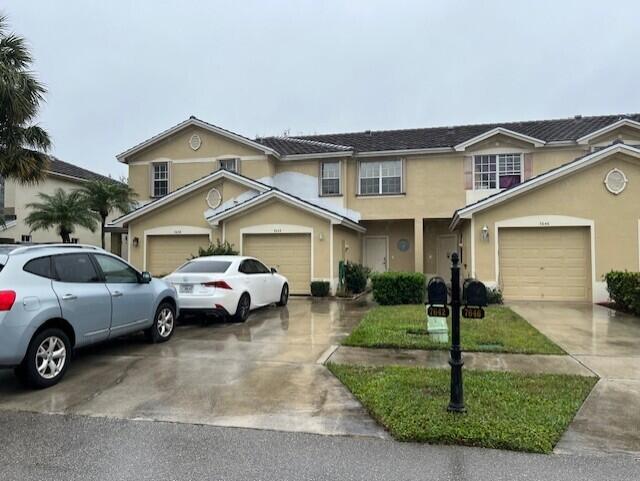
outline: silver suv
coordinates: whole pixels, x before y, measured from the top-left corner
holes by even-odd
[[[138,271],[118,257],[96,247],[64,244],[60,245],[16,246],[0,246],[0,367],[15,367],[16,374],[28,385],[35,388],[49,387],[60,381],[69,366],[72,349],[92,344],[143,329],[152,343],[165,342],[172,336],[179,311],[176,290],[160,279],[152,279],[149,273]]]

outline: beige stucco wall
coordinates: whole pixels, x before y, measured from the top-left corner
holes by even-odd
[[[138,194],[141,200],[149,199],[151,182],[151,162],[169,162],[169,190],[172,191],[192,181],[200,178],[218,169],[218,159],[226,157],[239,157],[239,170],[241,174],[254,179],[272,175],[275,170],[272,159],[261,151],[246,145],[197,127],[190,127],[172,135],[134,155],[128,159],[129,167],[129,184]],[[198,134],[202,141],[200,148],[195,151],[189,146],[189,140],[194,133]]]
[[[362,224],[368,231],[362,237],[371,236],[383,236],[388,237],[388,244],[389,256],[388,261],[388,271],[404,271],[411,272],[415,270],[414,257],[415,250],[414,239],[414,220],[375,221],[363,221]],[[405,239],[409,241],[409,249],[403,252],[398,249],[398,240]]]
[[[595,224],[595,270],[596,282],[600,282],[604,274],[613,269],[625,269],[637,271],[639,267],[639,230],[640,208],[638,202],[640,198],[640,162],[617,153],[611,158],[578,172],[568,175],[557,181],[478,213],[474,217],[475,267],[477,277],[485,281],[496,282],[495,261],[495,237],[494,230],[495,222],[519,217],[539,215],[541,223],[545,221],[545,216],[554,215],[577,217],[592,220]],[[623,171],[629,179],[626,190],[616,196],[606,190],[603,181],[607,173],[616,167]],[[489,241],[481,241],[480,231],[485,224],[489,228],[490,236]]]
[[[225,239],[239,248],[242,228],[269,225],[273,233],[286,232],[285,226],[300,226],[313,229],[313,279],[320,280],[330,280],[330,222],[326,219],[307,212],[278,200],[271,200],[228,219],[224,221]]]
[[[47,230],[31,231],[24,221],[30,211],[26,206],[30,203],[39,202],[38,193],[52,195],[59,187],[68,192],[82,187],[83,182],[64,177],[49,175],[43,181],[35,185],[26,185],[18,184],[12,180],[5,180],[6,207],[14,207],[17,222],[15,226],[5,230],[0,230],[0,237],[7,238],[12,238],[17,242],[21,241],[21,236],[31,234],[33,243],[56,242],[61,242],[61,238],[55,230]],[[101,244],[99,221],[96,225],[96,231],[92,232],[88,229],[77,227],[71,238],[79,238],[79,243],[100,246]],[[110,249],[111,237],[108,233],[105,237],[107,250]],[[107,223],[121,214],[115,213],[108,217]]]
[[[130,262],[140,269],[144,269],[144,232],[153,228],[175,226],[175,230],[185,231],[184,227],[195,227],[208,229],[212,234],[212,240],[223,238],[221,229],[210,226],[204,217],[204,213],[208,208],[206,197],[210,189],[214,187],[220,191],[222,198],[222,202],[235,197],[248,189],[244,186],[229,180],[221,180],[207,185],[171,203],[129,223],[129,235],[132,241],[136,236],[139,240],[138,248],[131,246],[129,257]]]
[[[334,251],[334,264],[333,275],[336,280],[339,275],[339,261],[358,263],[362,263],[362,240],[361,235],[357,232],[339,225],[334,225],[333,229],[334,235],[333,245]]]

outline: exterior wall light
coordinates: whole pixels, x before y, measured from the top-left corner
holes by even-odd
[[[487,225],[486,224],[482,227],[481,232],[481,237],[483,241],[488,241],[489,239],[489,229]]]
[[[134,237],[132,240],[133,247],[135,247],[137,248],[139,244],[139,239],[138,237]]]

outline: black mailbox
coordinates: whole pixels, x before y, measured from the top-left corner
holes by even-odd
[[[429,305],[446,305],[448,301],[448,292],[447,287],[443,278],[437,276],[430,279],[427,286],[427,296]]]
[[[464,305],[471,306],[483,307],[488,305],[487,292],[486,286],[480,281],[473,279],[466,279],[463,285],[462,302]]]

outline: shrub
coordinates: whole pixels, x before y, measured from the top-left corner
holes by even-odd
[[[221,255],[237,255],[240,253],[235,250],[233,244],[226,241],[221,243],[219,239],[217,239],[215,244],[211,243],[205,248],[199,247],[197,256],[192,254],[191,259],[208,256]]]
[[[640,273],[634,272],[611,271],[604,276],[607,284],[607,289],[611,299],[619,309],[630,312],[640,316]]]
[[[345,286],[348,291],[354,294],[359,294],[365,290],[370,272],[368,268],[360,264],[345,262]]]
[[[420,304],[424,302],[425,294],[425,275],[421,273],[401,272],[389,272],[372,275],[373,294],[374,300],[382,305],[415,304]]]
[[[487,298],[488,304],[503,304],[503,295],[499,287],[493,288],[487,287]]]
[[[313,297],[325,297],[329,295],[330,286],[328,281],[313,281],[310,285],[311,293]]]

